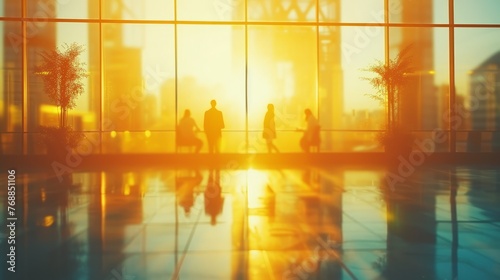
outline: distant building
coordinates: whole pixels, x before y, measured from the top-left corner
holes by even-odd
[[[500,151],[500,63],[500,51],[487,59],[477,67],[470,72],[470,80],[469,109],[471,113],[471,130],[476,131],[481,131],[483,130],[492,131],[490,139],[488,134],[476,134],[479,138],[478,142],[481,142],[481,138],[484,138],[484,143],[491,143],[491,149],[496,152]]]
[[[401,99],[401,114],[404,125],[409,129],[420,130],[418,129],[431,130],[439,126],[438,119],[442,116],[438,116],[438,92],[434,82],[434,49],[433,28],[419,27],[397,27],[389,29],[390,46],[391,56],[393,57],[406,47],[411,45],[411,54],[413,71],[408,74],[409,82]],[[400,23],[433,23],[433,0],[396,0],[390,5],[393,7],[400,3],[401,13],[390,13],[390,21]]]
[[[471,114],[471,130],[500,130],[500,51],[487,59],[477,67],[470,73],[470,95],[469,103]]]
[[[434,28],[420,27],[389,27],[390,50],[392,59],[403,49],[411,45],[412,71],[408,73],[409,81],[401,98],[401,117],[405,128],[412,130],[432,130],[441,125],[438,121],[438,112],[439,100],[434,82]],[[405,256],[403,247],[406,242],[419,242],[430,246],[436,243],[437,238],[435,229],[437,225],[435,211],[419,209],[418,205],[414,203],[405,204],[398,200],[387,201],[388,216],[392,217],[387,226],[387,244],[396,249],[388,253],[386,257],[386,269],[383,274],[389,279],[398,279],[403,277],[405,264],[412,262],[411,257]],[[432,23],[434,11],[434,0],[394,0],[390,2],[391,8],[400,3],[401,12],[393,11],[390,15],[390,22],[411,24]],[[424,275],[434,275],[436,254],[433,250],[423,249],[427,258],[419,263],[419,274]],[[434,206],[436,198],[432,195],[421,195],[419,200]],[[414,224],[426,224],[425,230],[421,230]],[[420,187],[415,183],[412,187],[417,192]],[[421,179],[417,174],[415,180]]]
[[[145,96],[143,89],[142,82],[141,49],[137,48],[126,47],[118,45],[103,48],[103,54],[104,58],[103,73],[104,81],[103,105],[104,118],[111,123],[115,130],[119,131],[134,130],[144,130],[143,115],[143,103]]]
[[[275,95],[275,101],[277,110],[284,114],[293,115],[297,121],[303,121],[303,110],[308,107],[312,109],[319,119],[322,129],[338,129],[343,127],[344,102],[343,97],[343,75],[341,65],[341,28],[337,26],[323,26],[319,29],[303,26],[299,28],[278,26],[261,28],[251,26],[249,30],[249,48],[259,54],[250,57],[250,77],[253,71],[258,71],[259,75],[273,81],[270,91]],[[291,4],[286,1],[270,1],[248,0],[248,12],[252,20],[305,22],[316,19],[316,4],[320,6],[320,21],[331,22],[341,22],[341,0],[323,1],[307,0]],[[334,137],[329,133],[323,136],[323,148],[329,150],[333,146],[339,147],[341,141],[340,137]],[[301,51],[295,52],[285,51],[291,46]],[[240,15],[242,11],[234,10],[235,15]],[[293,128],[297,125],[290,123],[288,129]],[[319,105],[320,111],[316,111]],[[242,10],[244,5],[239,6]],[[269,63],[274,60],[274,64]]]
[[[102,43],[103,63],[102,67],[104,82],[104,86],[102,95],[99,90],[99,83],[93,83],[93,88],[90,95],[90,110],[99,108],[100,96],[102,96],[102,104],[103,120],[105,127],[102,128],[106,130],[112,127],[117,131],[136,130],[143,130],[145,127],[143,121],[143,101],[145,97],[145,92],[143,91],[142,70],[142,51],[140,47],[131,47],[124,44],[124,35],[123,25],[119,24],[103,24],[103,31],[102,42],[99,42],[95,42],[100,38],[94,37],[89,31],[89,51],[90,57],[98,57],[100,51],[98,47]],[[118,19],[126,18],[126,12],[130,13],[130,7],[127,7],[125,2],[120,0],[108,1],[89,0],[89,12],[91,17],[98,17],[98,10],[92,7],[102,5],[102,9],[101,13],[111,18]]]
[[[450,118],[450,86],[447,84],[443,84],[437,87],[438,91],[438,116],[439,116],[437,128],[444,130],[466,130],[470,129],[470,123],[466,115],[465,100],[463,95],[457,94],[455,97],[455,105],[451,104],[454,108],[457,115],[458,113],[458,118]]]
[[[26,38],[27,47],[26,51],[27,77],[27,86],[26,101],[23,96],[23,79],[22,72],[23,61],[21,23],[17,21],[3,21],[4,36],[2,80],[3,89],[1,110],[6,113],[0,115],[0,131],[21,132],[25,115],[26,121],[24,129],[27,131],[36,132],[41,124],[40,118],[42,105],[53,104],[45,93],[41,80],[35,72],[35,67],[41,63],[40,54],[45,51],[54,50],[56,46],[56,23],[35,24],[31,22],[26,23],[28,31],[36,29],[36,33],[29,33]],[[26,5],[26,17],[42,17],[55,18],[55,0],[46,0]],[[5,1],[3,7],[6,15],[15,16],[21,16],[22,1]],[[36,138],[29,137],[27,149],[28,153],[34,153]],[[20,148],[23,141],[19,138],[13,142],[16,149]],[[27,104],[27,112],[23,113],[23,101]]]

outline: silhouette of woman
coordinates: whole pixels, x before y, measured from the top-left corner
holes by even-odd
[[[265,115],[263,127],[264,127],[263,133],[263,137],[266,141],[268,152],[268,153],[272,153],[273,149],[274,150],[278,153],[280,152],[279,151],[277,147],[273,144],[273,139],[277,138],[276,137],[276,132],[274,116],[275,116],[274,111],[274,105],[272,104],[268,104],[267,109],[268,109]]]
[[[301,139],[300,140],[300,145],[303,151],[308,153],[309,151],[310,153],[310,147],[314,145],[315,144],[317,145],[319,141],[319,130],[320,128],[318,120],[315,118],[310,109],[305,109],[304,111],[305,115],[305,119],[307,123],[307,126]]]

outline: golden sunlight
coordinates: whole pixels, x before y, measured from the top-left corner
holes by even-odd
[[[268,183],[268,178],[266,173],[261,171],[250,168],[247,171],[241,174],[240,179],[245,179],[247,187],[248,205],[249,208],[257,208],[262,205],[264,200],[266,196],[267,187]]]

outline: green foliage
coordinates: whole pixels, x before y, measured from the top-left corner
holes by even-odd
[[[43,141],[47,148],[48,154],[55,158],[61,158],[65,156],[67,151],[77,147],[78,143],[82,140],[84,136],[82,132],[76,132],[66,124],[67,115],[67,111],[75,107],[77,97],[83,93],[84,87],[82,79],[88,76],[84,67],[84,63],[81,63],[78,58],[85,48],[75,43],[69,45],[67,44],[63,45],[63,50],[58,49],[46,51],[40,53],[42,63],[35,68],[36,74],[42,79],[45,92],[52,102],[60,108],[59,119],[59,127],[39,126]]]
[[[75,43],[70,45],[65,44],[62,50],[58,49],[41,52],[42,63],[36,67],[36,74],[42,79],[45,93],[56,105],[62,109],[59,118],[60,127],[65,127],[67,110],[72,109],[76,106],[76,98],[83,93],[84,89],[82,79],[88,76],[84,67],[84,63],[81,63],[78,58],[85,48]]]
[[[398,154],[405,153],[411,150],[414,138],[412,134],[404,129],[400,116],[401,98],[404,93],[404,89],[409,79],[409,75],[413,70],[411,57],[408,55],[411,49],[411,45],[402,50],[394,59],[389,59],[386,64],[380,61],[363,70],[373,73],[374,77],[369,78],[365,77],[363,79],[369,81],[375,90],[375,92],[366,94],[369,97],[380,102],[387,109],[387,125],[386,130],[377,137],[378,142],[384,146],[387,152]]]
[[[405,86],[409,78],[408,74],[413,71],[411,58],[408,56],[411,49],[411,45],[402,50],[394,59],[389,59],[387,63],[379,61],[363,70],[375,74],[375,76],[370,78],[364,77],[362,79],[367,80],[374,88],[376,92],[366,94],[366,96],[378,101],[387,108],[388,116],[388,129],[391,130],[399,125],[400,115],[400,100]]]

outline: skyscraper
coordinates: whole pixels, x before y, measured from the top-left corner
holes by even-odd
[[[3,62],[4,67],[3,78],[3,116],[0,122],[0,131],[21,132],[23,125],[23,118],[26,117],[24,131],[36,132],[41,124],[40,115],[40,109],[43,104],[52,104],[44,91],[40,79],[35,72],[35,68],[40,62],[40,54],[46,51],[56,49],[56,25],[48,22],[27,22],[25,34],[19,21],[7,21],[3,23],[4,31]],[[56,14],[55,0],[48,0],[26,5],[26,17],[42,17],[53,18]],[[5,1],[4,8],[7,14],[21,16],[21,1]],[[27,93],[23,98],[23,66],[23,37],[26,43],[27,84]],[[28,153],[33,153],[35,144],[35,138],[28,138]],[[8,148],[19,149],[22,138],[18,138],[15,147]],[[28,106],[23,110],[23,102]]]
[[[494,131],[491,141],[493,151],[500,151],[500,133],[498,132],[500,129],[500,51],[499,51],[484,61],[471,71],[470,76],[470,84],[469,105],[471,113],[471,129],[475,131],[488,130]]]
[[[421,26],[415,26],[391,27],[388,34],[390,42],[389,49],[392,59],[405,48],[410,47],[409,54],[411,61],[412,72],[407,73],[408,83],[402,91],[400,98],[400,114],[402,123],[407,130],[433,130],[439,126],[437,113],[439,105],[436,88],[434,82],[434,51],[433,28]],[[424,244],[435,244],[437,239],[435,232],[436,224],[435,210],[420,209],[421,203],[407,202],[416,197],[430,205],[435,205],[435,197],[431,195],[423,195],[422,188],[433,187],[425,184],[410,183],[412,185],[401,192],[402,197],[407,196],[406,200],[399,200],[391,197],[387,203],[388,216],[393,217],[388,222],[388,229],[387,248],[393,251],[386,256],[387,268],[386,274],[390,279],[400,279],[406,263],[410,263],[411,257],[402,257],[407,240]],[[393,23],[412,24],[432,23],[434,11],[433,6],[433,0],[391,0],[390,5],[394,10],[390,10],[389,21]],[[429,245],[421,251],[427,251],[427,258],[418,264],[420,275],[433,275],[435,269],[434,260],[434,252]],[[418,224],[425,224],[427,230],[423,231],[414,226]],[[416,177],[415,182],[421,182],[422,178]]]
[[[342,127],[343,103],[343,75],[341,67],[341,29],[337,26],[296,26],[286,25],[286,22],[315,22],[318,15],[320,22],[340,22],[340,1],[316,1],[312,0],[294,1],[263,1],[249,0],[247,9],[249,21],[277,21],[284,22],[283,26],[250,26],[248,39],[250,85],[257,83],[269,83],[269,91],[275,97],[277,115],[293,115],[298,122],[303,119],[302,111],[308,107],[317,115],[323,129],[338,129]],[[337,146],[340,139],[332,137],[330,132],[323,136],[322,143],[323,148],[330,150],[332,146]],[[288,129],[296,128],[295,123],[290,122],[281,127]],[[282,125],[283,121],[278,120]],[[253,93],[258,95],[263,93]]]
[[[124,41],[124,24],[118,23],[107,23],[102,25],[102,42],[94,42],[98,37],[92,36],[92,32],[89,32],[89,53],[90,57],[98,57],[101,50],[103,58],[102,75],[104,80],[103,87],[103,91],[101,94],[99,83],[95,82],[91,90],[90,99],[90,109],[99,112],[100,102],[102,98],[102,113],[103,129],[106,130],[112,128],[118,131],[135,130],[140,130],[144,129],[142,121],[142,98],[144,94],[142,84],[142,50],[138,47],[127,46]],[[94,0],[89,0],[89,7],[94,7],[102,4],[101,13],[103,17],[115,19],[124,19],[127,13],[131,10],[123,0],[100,1]],[[99,9],[89,8],[90,13],[97,13]],[[90,17],[99,18],[95,14]],[[95,29],[98,27],[91,27]]]
[[[403,91],[401,98],[401,115],[402,121],[406,128],[411,130],[420,129],[431,130],[438,127],[438,92],[434,82],[434,51],[433,28],[425,27],[393,27],[389,32],[391,57],[393,57],[403,49],[409,46],[413,72],[407,73],[409,82]],[[399,5],[400,9],[396,10],[390,12],[390,22],[397,23],[412,24],[433,23],[433,0],[423,0],[419,1],[409,0],[394,0],[391,4],[391,8]]]
[[[472,116],[472,130],[500,130],[500,52],[497,52],[472,70],[470,74],[470,99],[469,99]]]

